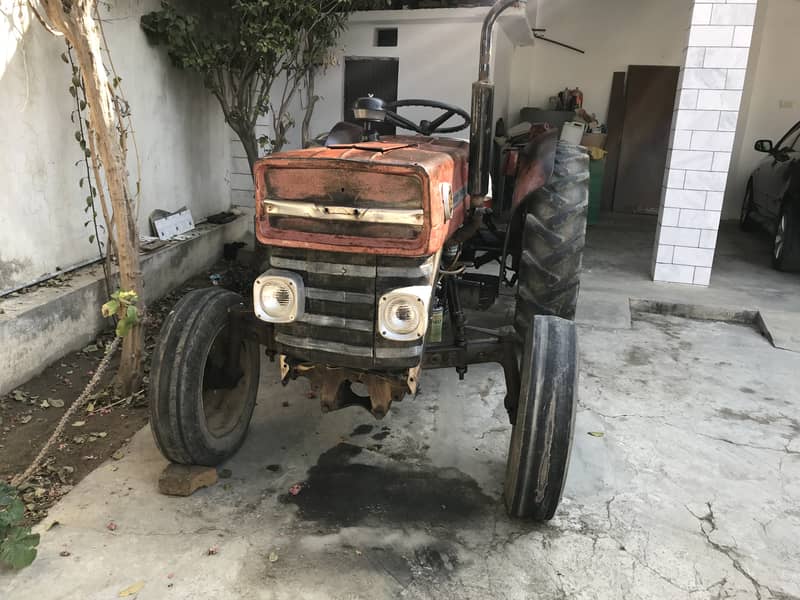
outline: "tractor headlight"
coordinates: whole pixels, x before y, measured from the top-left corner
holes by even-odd
[[[379,315],[378,324],[381,335],[385,338],[394,341],[411,341],[419,339],[425,335],[428,325],[428,311],[432,290],[432,286],[413,286],[394,290],[382,296],[379,302]]]
[[[299,274],[274,269],[270,269],[257,278],[253,286],[254,308],[257,317],[263,321],[275,323],[290,323],[301,317],[304,311],[305,298],[303,281]]]

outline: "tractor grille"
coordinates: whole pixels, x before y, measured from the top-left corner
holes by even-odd
[[[362,369],[402,369],[418,366],[422,356],[424,340],[408,342],[395,342],[384,339],[376,329],[377,301],[382,294],[398,288],[416,285],[430,285],[434,274],[434,257],[415,259],[271,247],[269,260],[272,267],[297,273],[302,277],[306,291],[305,313],[296,323],[275,325],[275,339],[285,353],[297,359],[329,365]]]

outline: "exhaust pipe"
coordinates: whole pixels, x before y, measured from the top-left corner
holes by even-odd
[[[478,78],[472,87],[469,180],[468,191],[471,196],[487,196],[489,184],[494,92],[494,85],[491,80],[491,57],[493,28],[499,15],[508,8],[517,4],[526,4],[528,0],[497,0],[484,19],[481,36]]]

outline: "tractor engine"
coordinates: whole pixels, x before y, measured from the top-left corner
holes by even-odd
[[[256,167],[256,231],[259,242],[267,247],[268,269],[256,279],[253,292],[256,317],[274,325],[274,340],[281,358],[284,379],[301,374],[310,377],[320,392],[323,407],[332,410],[353,404],[366,405],[377,417],[386,413],[390,402],[416,390],[416,373],[421,363],[442,248],[465,221],[468,208],[467,183],[468,143],[450,139],[419,136],[337,144],[326,147],[288,152],[261,160]],[[357,382],[366,384],[370,397],[357,396],[349,386]]]

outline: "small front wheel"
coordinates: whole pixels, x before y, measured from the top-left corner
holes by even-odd
[[[164,457],[175,463],[215,466],[234,454],[244,441],[254,408],[259,384],[260,364],[259,344],[251,340],[235,340],[230,326],[229,311],[243,303],[242,297],[225,289],[213,287],[190,292],[181,299],[165,320],[153,356],[150,387],[150,422],[156,443]]]
[[[521,366],[522,381],[507,463],[505,490],[506,509],[511,517],[546,521],[552,519],[559,504],[566,479],[572,444],[578,387],[578,357],[576,327],[574,323],[557,317],[536,315],[526,337]]]

